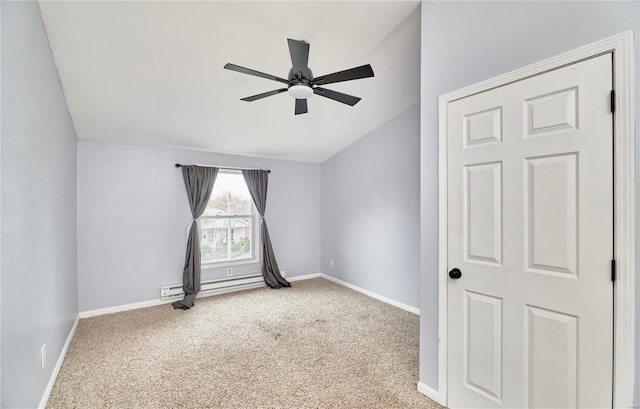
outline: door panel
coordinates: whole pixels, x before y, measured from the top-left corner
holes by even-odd
[[[499,107],[471,114],[465,116],[464,129],[464,138],[463,142],[465,148],[471,146],[489,143],[501,142],[501,131],[502,115],[501,108]]]
[[[465,208],[464,223],[464,238],[466,246],[465,254],[467,262],[479,262],[500,265],[502,257],[502,213],[501,209],[502,195],[501,191],[502,179],[501,162],[494,163],[465,166],[465,175],[464,204]]]
[[[530,98],[525,101],[525,136],[528,137],[559,131],[574,129],[578,129],[578,111],[577,86],[571,89],[554,92],[546,95]]]
[[[451,408],[588,407],[606,407],[611,405],[612,387],[612,331],[613,291],[609,268],[613,253],[613,174],[612,117],[608,104],[612,78],[611,55],[607,54],[452,102],[447,105],[448,151],[447,187],[448,195],[448,267],[462,269],[462,278],[448,281],[448,403]]]
[[[497,298],[482,294],[465,291],[465,315],[464,319],[465,331],[464,349],[465,353],[464,366],[464,373],[466,386],[496,402],[501,403],[502,371],[502,300]]]
[[[577,350],[578,346],[577,337],[578,318],[573,316],[528,305],[525,319],[527,332],[526,339],[526,388],[525,393],[527,397],[528,406],[535,408],[572,408],[577,407]]]
[[[578,210],[577,197],[578,153],[573,153],[525,159],[526,169],[524,181],[526,197],[525,202],[525,237],[526,268],[533,272],[560,273],[565,277],[575,277],[577,273],[577,245],[578,233],[577,228]]]

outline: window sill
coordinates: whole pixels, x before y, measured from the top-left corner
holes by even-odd
[[[201,265],[201,269],[206,270],[242,265],[259,264],[260,260],[256,258],[249,258],[251,259],[246,259],[230,261],[225,261],[213,263],[204,263]]]

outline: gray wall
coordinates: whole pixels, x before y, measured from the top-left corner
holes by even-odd
[[[2,106],[1,191],[1,277],[2,283],[1,306],[1,384],[3,408],[38,407],[77,314],[76,219],[76,138],[52,56],[37,2],[2,2],[2,47],[1,64],[2,68],[1,91]],[[47,343],[47,363],[44,370],[40,370],[40,347]]]
[[[2,405],[2,370],[1,366],[2,358],[2,313],[1,315],[2,307],[2,236],[1,232],[2,220],[2,191],[1,187],[2,169],[2,148],[1,150],[2,142],[2,102],[2,84],[1,80],[2,76],[2,70],[1,57],[0,59],[0,408]],[[2,8],[0,4],[0,56],[1,54],[2,32],[1,28],[2,14]]]
[[[156,148],[85,141],[78,141],[78,240],[79,310],[84,311],[159,299],[160,286],[181,283],[187,231],[191,218],[181,171],[174,167],[175,163],[194,164],[271,169],[266,214],[273,246],[279,266],[287,272],[287,277],[319,272],[320,266],[320,165],[298,162],[275,160],[174,149]],[[234,276],[261,272],[258,263],[242,266],[234,266]],[[203,270],[202,278],[207,279],[227,276],[224,268]]]
[[[437,375],[438,316],[437,275],[438,168],[438,112],[437,97],[446,93],[631,29],[635,30],[637,36],[640,31],[640,2],[465,2],[427,1],[422,3],[421,164],[421,311],[420,381],[434,389],[438,388]],[[636,61],[640,54],[636,40]],[[640,65],[636,62],[636,70]]]
[[[419,105],[418,103],[329,159],[322,164],[322,272],[349,283],[416,308],[419,308],[419,222],[420,218],[419,199]],[[334,259],[334,268],[329,265],[329,259]]]

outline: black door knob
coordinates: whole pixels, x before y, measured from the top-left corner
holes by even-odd
[[[449,271],[449,274],[450,278],[454,279],[458,279],[461,278],[462,274],[461,270],[460,270],[457,268],[453,268],[453,269]]]

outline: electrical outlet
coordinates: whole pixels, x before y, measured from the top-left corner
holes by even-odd
[[[330,267],[334,267],[334,259],[330,259],[329,262]]]
[[[227,267],[227,275],[228,277],[233,275],[233,270],[230,266],[228,269]]]
[[[46,362],[46,344],[43,344],[40,351],[41,353],[41,370],[45,368]]]
[[[280,272],[282,277],[286,277],[286,272],[285,270],[281,270]]]

